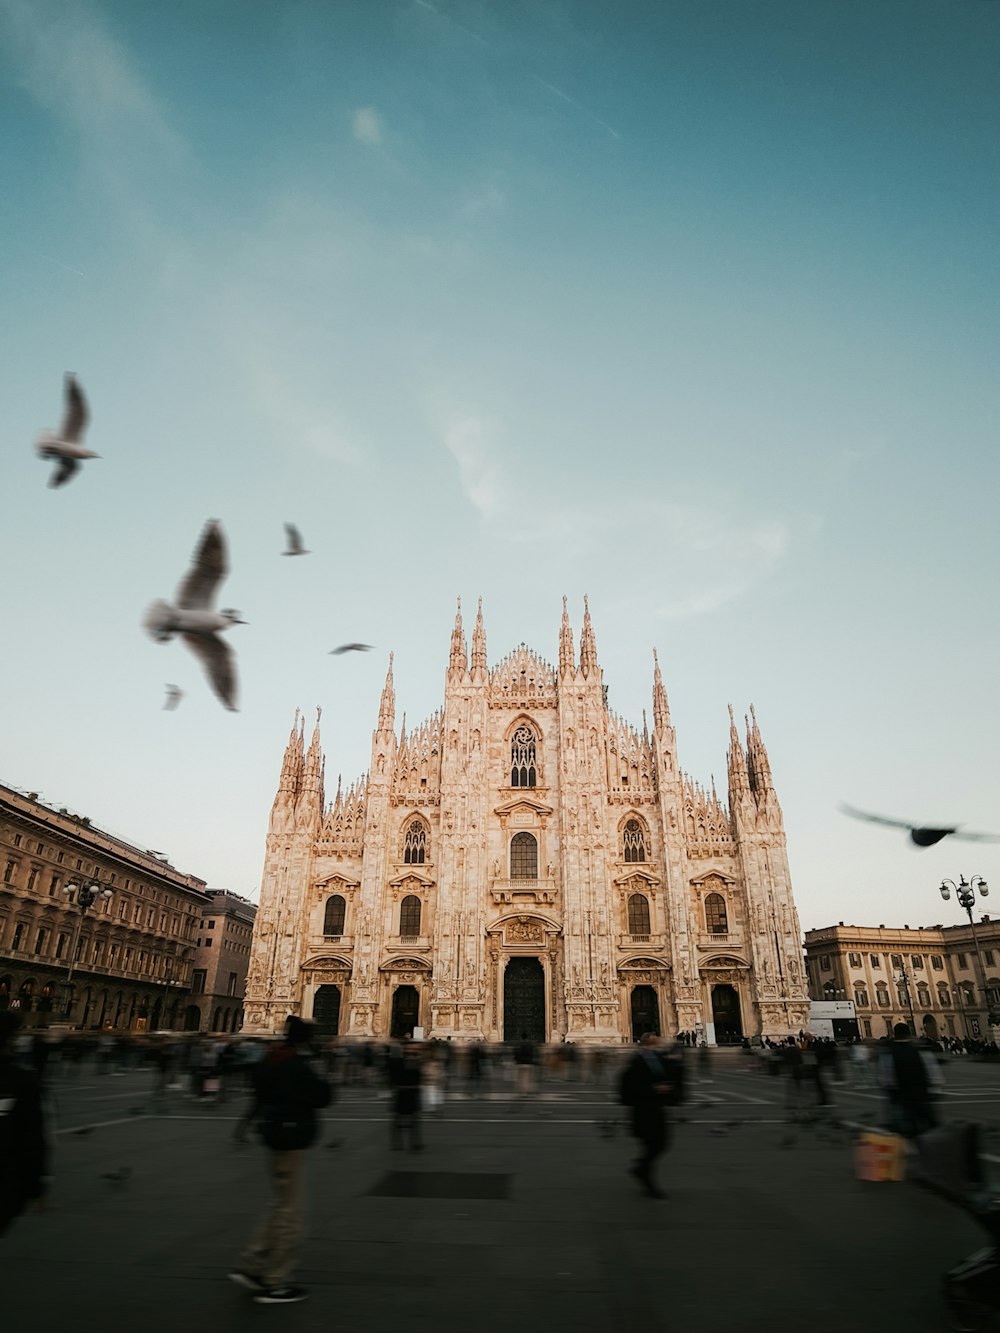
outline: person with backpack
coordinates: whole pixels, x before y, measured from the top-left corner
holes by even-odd
[[[283,1304],[301,1301],[309,1295],[303,1287],[290,1284],[289,1277],[304,1224],[306,1175],[305,1151],[315,1142],[318,1128],[317,1112],[331,1101],[330,1083],[316,1072],[310,1058],[312,1025],[295,1016],[288,1016],[283,1041],[273,1046],[255,1069],[254,1087],[255,1099],[249,1119],[256,1127],[267,1153],[273,1197],[257,1231],[243,1253],[239,1266],[229,1273],[231,1279],[252,1292],[255,1303]]]
[[[48,1149],[39,1075],[18,1061],[14,1045],[20,1022],[17,1012],[3,1011],[0,1015],[0,1236],[30,1206],[41,1207],[46,1191]]]

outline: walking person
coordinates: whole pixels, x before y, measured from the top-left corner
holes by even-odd
[[[658,1049],[659,1039],[655,1034],[647,1032],[641,1036],[639,1049],[626,1065],[620,1080],[620,1100],[631,1111],[631,1132],[643,1149],[629,1170],[648,1196],[659,1199],[667,1197],[656,1183],[653,1173],[656,1160],[667,1148],[669,1140],[668,1106],[680,1095],[679,1076],[676,1069],[670,1069]]]
[[[878,1054],[877,1078],[887,1098],[889,1127],[901,1136],[911,1139],[937,1125],[938,1115],[931,1099],[944,1082],[932,1053],[919,1050],[911,1041],[909,1026],[898,1022],[893,1028],[893,1038]]]
[[[390,1139],[392,1150],[402,1150],[404,1138],[408,1137],[410,1150],[418,1151],[423,1149],[421,1129],[421,1088],[423,1071],[419,1051],[412,1040],[411,1034],[407,1034],[403,1039],[402,1044],[390,1054],[388,1064],[388,1075],[393,1097]]]
[[[48,1155],[40,1082],[37,1074],[17,1060],[14,1045],[20,1018],[15,1011],[0,1012],[0,1236],[30,1205],[41,1209],[46,1189],[46,1174]]]
[[[255,1303],[284,1304],[301,1301],[309,1295],[303,1287],[290,1284],[289,1277],[304,1224],[306,1152],[317,1136],[317,1111],[330,1103],[330,1084],[315,1071],[310,1056],[312,1025],[295,1016],[288,1016],[283,1041],[270,1049],[262,1062],[255,1067],[255,1101],[252,1116],[267,1152],[273,1197],[257,1232],[246,1248],[237,1267],[229,1273],[230,1278],[252,1292]]]

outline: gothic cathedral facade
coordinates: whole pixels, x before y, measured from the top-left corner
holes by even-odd
[[[298,715],[288,743],[270,820],[246,994],[244,1031],[275,1033],[291,1012],[316,1020],[324,1033],[383,1039],[422,1029],[429,1038],[617,1043],[633,1041],[643,1032],[696,1032],[711,1044],[757,1035],[781,1038],[807,1026],[808,1003],[799,923],[792,895],[782,815],[755,715],[748,720],[745,745],[730,715],[728,806],[681,771],[661,672],[654,653],[653,728],[639,731],[608,709],[590,616],[585,607],[578,657],[564,600],[557,667],[522,645],[490,669],[480,603],[469,655],[459,608],[452,636],[443,707],[419,727],[396,734],[392,658],[383,690],[368,775],[326,803],[318,718],[308,749]]]

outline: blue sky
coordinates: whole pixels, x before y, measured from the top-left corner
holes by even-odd
[[[998,830],[996,554],[1000,7],[990,0],[592,3],[435,0],[149,4],[0,0],[0,100],[4,446],[0,454],[4,588],[0,778],[80,810],[221,886],[254,893],[282,748],[295,707],[323,706],[328,769],[349,779],[365,770],[388,649],[395,649],[398,705],[416,723],[440,703],[455,597],[484,598],[491,661],[523,640],[553,659],[564,591],[577,629],[588,592],[612,706],[638,723],[651,694],[651,647],[659,646],[683,763],[700,781],[725,775],[726,705],[757,708],[785,812],[802,925],[950,920],[934,889],[943,874],[1000,875],[1000,847],[951,844],[916,854],[896,835],[845,821],[837,802]],[[230,632],[241,667],[242,712],[225,714],[182,645],[156,646],[139,629],[146,602],[174,592],[206,517],[223,520],[234,567],[222,596],[250,622]],[[33,440],[60,419],[63,371],[77,371],[91,399],[94,460],[66,489],[50,492]],[[283,521],[297,521],[314,555],[280,560]],[[378,645],[369,656],[327,657],[346,638]],[[188,691],[176,714],[160,710],[166,680]]]

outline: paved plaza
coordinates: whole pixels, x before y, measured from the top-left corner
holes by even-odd
[[[22,1218],[4,1241],[3,1307],[12,1328],[70,1322],[75,1330],[252,1330],[280,1323],[284,1329],[370,1333],[402,1328],[430,1333],[637,1329],[724,1333],[743,1328],[931,1332],[945,1327],[938,1300],[940,1273],[982,1243],[975,1227],[954,1208],[910,1184],[866,1184],[855,1181],[849,1137],[814,1125],[787,1125],[782,1080],[747,1070],[740,1056],[717,1055],[707,1078],[696,1080],[660,1177],[670,1196],[663,1202],[641,1196],[625,1173],[631,1149],[610,1087],[551,1081],[526,1103],[505,1082],[474,1098],[452,1090],[441,1114],[428,1122],[424,1152],[390,1152],[387,1103],[377,1088],[342,1088],[312,1155],[310,1218],[297,1278],[311,1289],[310,1301],[284,1308],[258,1306],[225,1278],[265,1198],[263,1151],[231,1140],[243,1098],[208,1108],[175,1091],[164,1113],[151,1115],[148,1071],[96,1078],[90,1069],[52,1080],[55,1105],[55,1182],[48,1210]],[[947,1065],[946,1116],[985,1121],[1000,1133],[1000,1067],[954,1060]],[[835,1115],[862,1124],[878,1114],[875,1091],[834,1086]]]

